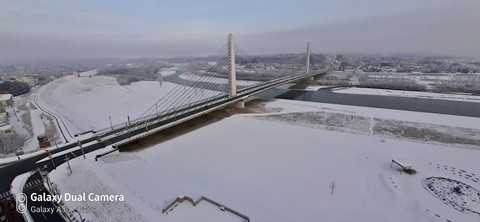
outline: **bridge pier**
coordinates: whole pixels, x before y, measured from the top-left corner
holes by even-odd
[[[241,100],[243,101],[240,101],[236,103],[235,103],[234,107],[237,108],[245,108],[245,101]]]

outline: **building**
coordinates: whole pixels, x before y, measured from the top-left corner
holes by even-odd
[[[9,118],[8,113],[4,110],[6,109],[0,108],[0,121],[6,121],[4,122],[8,121],[8,116]]]
[[[343,56],[341,54],[337,54],[336,57],[337,62],[338,61],[342,61],[343,60]]]
[[[3,136],[14,135],[15,133],[15,131],[12,126],[7,123],[3,122],[0,122],[0,135]]]
[[[9,107],[13,105],[13,95],[11,94],[0,94],[0,108],[6,109],[4,108]]]

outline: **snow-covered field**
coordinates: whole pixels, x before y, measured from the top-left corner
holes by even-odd
[[[395,96],[402,97],[416,98],[435,99],[447,100],[469,102],[480,102],[480,96],[467,95],[451,94],[440,93],[420,92],[413,91],[391,90],[382,89],[362,88],[358,88],[353,87],[349,88],[344,88],[335,90],[332,92],[339,93],[355,94],[368,95]]]
[[[178,85],[170,82],[144,81],[137,82],[124,86],[119,85],[114,77],[98,76],[96,70],[91,70],[57,79],[43,86],[35,88],[28,94],[15,98],[18,119],[14,114],[13,110],[9,110],[11,118],[11,123],[18,135],[24,138],[23,153],[33,152],[39,148],[37,136],[46,134],[53,146],[55,141],[59,144],[65,142],[63,135],[70,141],[77,134],[93,130],[95,131],[109,127],[111,117],[111,124],[115,125],[127,122],[129,116],[131,120],[142,116],[148,110],[148,114],[171,106],[167,104],[159,104],[157,108],[152,106],[163,98],[171,98],[166,96],[169,92],[176,90],[179,97],[176,101],[180,101],[177,106],[217,95],[221,92],[198,89],[187,94],[191,87]],[[161,69],[160,74],[168,77],[176,72],[177,67]],[[191,75],[181,76],[186,79],[195,80],[195,76]],[[240,81],[239,84],[255,84],[251,81]]]
[[[110,115],[114,125],[127,121],[127,115],[132,119],[137,117],[176,85],[167,83],[161,84],[158,82],[137,82],[127,86],[120,86],[113,77],[98,76],[88,77],[79,77],[72,75],[54,81],[41,88],[38,93],[38,101],[39,105],[61,117],[72,134],[79,133],[84,131],[101,129],[110,126],[109,117]]]
[[[162,68],[160,72],[161,75],[165,77],[165,76],[169,76],[176,73],[176,71],[178,67],[174,66],[176,67],[168,68]]]
[[[177,197],[185,195],[194,198],[206,196],[249,217],[251,221],[438,221],[477,221],[479,216],[470,212],[462,212],[444,203],[424,188],[423,180],[430,177],[443,177],[457,180],[479,190],[480,150],[462,145],[410,141],[405,138],[386,137],[371,133],[371,128],[355,127],[346,132],[334,127],[316,127],[314,123],[306,124],[300,120],[298,124],[279,118],[269,119],[267,114],[236,115],[165,142],[134,152],[130,152],[102,158],[95,163],[94,156],[101,150],[88,155],[87,159],[78,158],[71,161],[73,174],[67,174],[65,163],[50,173],[51,180],[55,182],[62,193],[94,192],[100,194],[123,194],[126,202],[65,202],[68,206],[79,209],[85,217],[99,221],[177,221],[181,218],[191,221],[202,218],[197,215],[218,213],[209,208],[200,208],[193,210],[183,207],[174,209],[167,214],[162,214],[162,210]],[[480,119],[454,116],[304,102],[298,101],[277,100],[266,104],[266,108],[279,114],[310,112],[324,112],[364,116],[360,119],[382,118],[393,120],[475,129],[480,130]],[[410,163],[417,173],[412,175],[400,172],[395,166],[391,168],[391,159]],[[480,203],[468,202],[477,210]],[[225,222],[239,219],[226,217]]]
[[[76,75],[69,76],[53,81],[39,89],[37,93],[38,97],[37,101],[40,106],[53,113],[61,119],[65,125],[70,135],[91,130],[99,130],[110,126],[110,116],[113,125],[127,122],[128,116],[132,120],[139,117],[154,104],[162,98],[169,92],[175,89],[178,85],[167,82],[147,81],[135,82],[130,85],[120,86],[113,77],[84,75],[80,74],[80,77]],[[165,75],[171,74],[172,70],[165,70]]]

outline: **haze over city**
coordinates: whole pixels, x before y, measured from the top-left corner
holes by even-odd
[[[447,55],[480,58],[480,25],[479,1],[422,0],[394,1],[369,0],[363,1],[235,1],[130,1],[120,4],[116,1],[0,1],[0,64],[17,64],[44,61],[108,58],[202,56],[212,54],[224,43],[226,34],[234,33],[239,44],[252,54],[295,52],[304,47],[306,41],[311,41],[313,50],[323,53],[339,53]]]

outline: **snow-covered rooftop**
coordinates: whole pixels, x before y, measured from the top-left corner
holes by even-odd
[[[11,94],[0,94],[0,101],[4,101],[12,99],[13,95]]]
[[[7,124],[5,125],[0,125],[0,130],[4,131],[12,129],[12,126]]]

